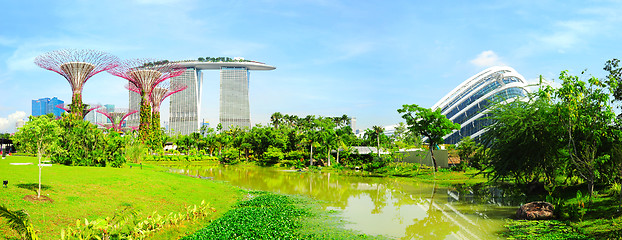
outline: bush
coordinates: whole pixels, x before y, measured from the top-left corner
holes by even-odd
[[[58,146],[51,156],[54,162],[66,165],[79,166],[94,166],[103,167],[107,166],[120,167],[126,162],[125,155],[125,151],[126,139],[115,132],[105,134],[94,125],[86,121],[78,120],[71,120],[66,118],[59,121],[61,127],[63,132],[57,144]]]
[[[280,148],[273,147],[269,147],[267,151],[265,152],[263,156],[264,156],[262,160],[258,161],[260,164],[265,166],[268,165],[272,165],[278,163],[283,160],[285,155],[281,150]]]
[[[227,148],[223,150],[222,153],[219,158],[220,163],[225,164],[236,164],[239,162],[238,158],[240,153],[237,149],[233,148]]]

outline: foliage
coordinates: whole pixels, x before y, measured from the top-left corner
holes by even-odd
[[[75,227],[70,226],[62,230],[60,239],[64,240],[79,239],[143,239],[152,233],[167,227],[176,226],[188,222],[194,221],[208,217],[217,210],[211,207],[203,201],[199,205],[187,206],[185,212],[175,213],[170,213],[164,216],[160,215],[155,212],[143,219],[139,218],[137,213],[130,208],[126,208],[121,211],[116,212],[113,217],[101,218],[90,221],[84,218],[84,223],[77,219]]]
[[[587,236],[578,232],[577,230],[561,221],[555,220],[540,221],[518,220],[510,220],[506,226],[509,230],[506,232],[502,232],[501,235],[509,239],[555,239],[564,240],[577,239],[575,240],[592,239]]]
[[[619,144],[622,133],[615,123],[615,115],[610,104],[610,95],[618,84],[614,77],[604,82],[593,76],[584,82],[577,76],[570,76],[566,70],[560,74],[561,86],[557,89],[541,85],[539,90],[526,101],[517,100],[509,103],[495,105],[490,113],[490,119],[495,122],[481,138],[488,149],[488,158],[485,162],[489,177],[496,179],[509,179],[521,183],[543,181],[548,185],[557,185],[559,178],[566,176],[566,180],[579,177],[587,183],[588,195],[592,195],[593,188],[597,181],[608,182],[619,179],[619,174],[622,164],[618,158],[612,158],[610,154],[618,154],[614,151]]]
[[[460,157],[461,163],[465,163],[470,166],[470,161],[478,146],[478,144],[473,141],[470,136],[465,136],[467,137],[462,138],[460,142],[458,144],[456,148],[458,151],[458,156]]]
[[[129,140],[125,149],[125,153],[126,161],[129,162],[138,163],[142,162],[142,161],[148,150],[146,146],[140,142],[132,138],[132,139]]]
[[[220,157],[219,161],[224,164],[235,164],[239,162],[239,157],[240,153],[237,149],[233,148],[227,148],[222,154]]]
[[[590,196],[592,195],[594,183],[601,173],[598,168],[601,163],[609,159],[606,153],[602,151],[603,143],[614,139],[619,140],[620,136],[620,130],[616,128],[612,128],[615,118],[615,114],[610,105],[610,94],[616,86],[617,81],[611,78],[608,84],[595,77],[590,77],[586,83],[575,76],[568,75],[567,71],[563,71],[559,78],[563,81],[561,87],[555,91],[555,96],[559,101],[557,108],[561,121],[559,122],[565,133],[565,138],[563,142],[567,144],[570,162],[574,168],[577,175],[587,181],[588,185],[588,192]]]
[[[272,165],[280,162],[284,159],[284,155],[281,149],[274,147],[270,147],[267,149],[269,150],[264,153],[264,157],[263,160],[259,160],[260,164],[265,166],[268,165]]]
[[[509,178],[519,183],[526,183],[536,181],[543,177],[549,182],[554,181],[563,167],[558,149],[562,146],[558,140],[561,130],[556,123],[554,106],[546,99],[539,98],[531,101],[523,101],[519,99],[508,103],[495,105],[491,110],[490,118],[495,124],[490,125],[487,132],[482,137],[482,141],[489,149],[487,168],[492,179],[496,180]]]
[[[297,203],[295,199],[282,195],[259,192],[259,195],[249,200],[240,203],[233,209],[226,213],[207,227],[183,239],[296,239],[296,230],[302,227],[300,220],[302,216],[309,216],[310,212],[295,205]]]
[[[62,129],[62,133],[58,142],[58,147],[52,154],[52,160],[57,163],[75,166],[96,166],[103,167],[108,166],[119,167],[123,165],[126,161],[124,153],[125,149],[126,139],[115,132],[105,134],[94,125],[82,120],[75,121],[64,117],[62,120],[58,120]]]
[[[460,129],[460,125],[451,121],[441,114],[441,108],[434,111],[430,109],[420,107],[415,104],[410,105],[403,105],[402,108],[397,110],[406,121],[408,128],[411,132],[418,133],[422,136],[427,137],[428,144],[434,165],[435,172],[437,169],[437,163],[432,150],[439,144],[442,144],[444,141],[443,137],[455,130]]]
[[[16,231],[23,239],[28,240],[34,240],[38,239],[38,238],[31,223],[29,221],[29,216],[27,212],[23,210],[19,210],[13,211],[9,210],[6,206],[0,204],[0,218],[4,218],[6,221],[8,226],[12,229]]]
[[[30,120],[21,128],[19,130],[13,137],[13,139],[18,146],[19,144],[20,151],[37,154],[39,156],[46,156],[57,147],[58,140],[61,134],[61,130],[56,120],[53,119],[45,115],[37,117],[30,117]]]

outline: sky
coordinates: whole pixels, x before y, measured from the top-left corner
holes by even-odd
[[[340,116],[344,114],[357,118],[357,129],[391,125],[403,121],[397,111],[404,104],[417,104],[424,107],[430,107],[464,80],[491,66],[503,65],[513,67],[529,81],[534,82],[542,75],[545,79],[555,81],[564,69],[583,78],[607,76],[602,69],[607,59],[622,58],[622,1],[410,1],[273,0],[239,1],[184,0],[32,1],[0,0],[3,12],[0,16],[0,132],[14,132],[16,119],[26,119],[31,113],[31,100],[46,97],[58,97],[67,103],[71,102],[71,89],[66,80],[58,74],[38,67],[33,60],[39,55],[59,49],[93,49],[113,54],[121,59],[142,58],[177,60],[196,59],[200,57],[242,57],[275,66],[275,71],[251,71],[249,91],[252,124],[267,124],[271,115],[276,112],[293,115]],[[84,103],[113,104],[118,107],[128,107],[127,81],[104,72],[94,76],[86,82],[83,93]],[[204,71],[201,118],[209,122],[212,127],[218,123],[219,99],[219,71]],[[163,120],[168,117],[168,106],[165,102],[162,111]]]

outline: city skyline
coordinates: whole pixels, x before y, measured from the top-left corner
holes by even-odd
[[[177,0],[90,2],[69,1],[51,2],[31,2],[7,1],[2,4],[6,10],[0,21],[0,121],[0,132],[11,131],[15,120],[29,116],[31,100],[55,96],[66,101],[72,97],[66,81],[56,74],[37,67],[33,61],[35,57],[46,52],[68,48],[101,50],[123,59],[143,57],[174,60],[213,56],[242,57],[267,63],[279,69],[269,72],[255,71],[249,84],[251,124],[267,124],[273,112],[294,115],[348,116],[357,118],[358,128],[392,125],[402,121],[396,110],[403,104],[417,104],[428,108],[467,78],[491,66],[511,66],[533,84],[541,74],[546,80],[556,80],[561,70],[569,70],[572,75],[580,75],[583,70],[597,77],[607,76],[602,68],[608,59],[622,57],[622,51],[617,46],[622,36],[617,30],[622,20],[617,13],[622,7],[622,3],[613,1],[563,2],[542,1],[504,2],[451,2],[371,1],[363,3],[348,1],[280,1],[233,2]],[[84,86],[84,103],[114,104],[120,107],[128,107],[126,81],[106,73],[99,73]],[[200,119],[205,119],[215,127],[219,121],[219,79],[217,71],[205,71]],[[169,109],[165,104],[162,118],[167,120]]]

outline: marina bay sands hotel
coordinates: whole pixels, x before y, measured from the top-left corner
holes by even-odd
[[[171,84],[178,83],[185,84],[189,88],[170,96],[170,104],[169,127],[171,136],[179,134],[186,135],[198,131],[200,127],[201,107],[201,101],[203,82],[203,77],[202,70],[220,70],[220,104],[219,121],[225,131],[233,127],[251,127],[249,103],[249,82],[251,70],[273,70],[277,68],[259,62],[236,59],[235,61],[219,62],[187,61],[176,62],[186,69],[182,75],[170,79]],[[139,95],[130,91],[130,108],[138,109],[140,99]],[[128,126],[138,126],[138,115],[134,113],[128,121]]]

